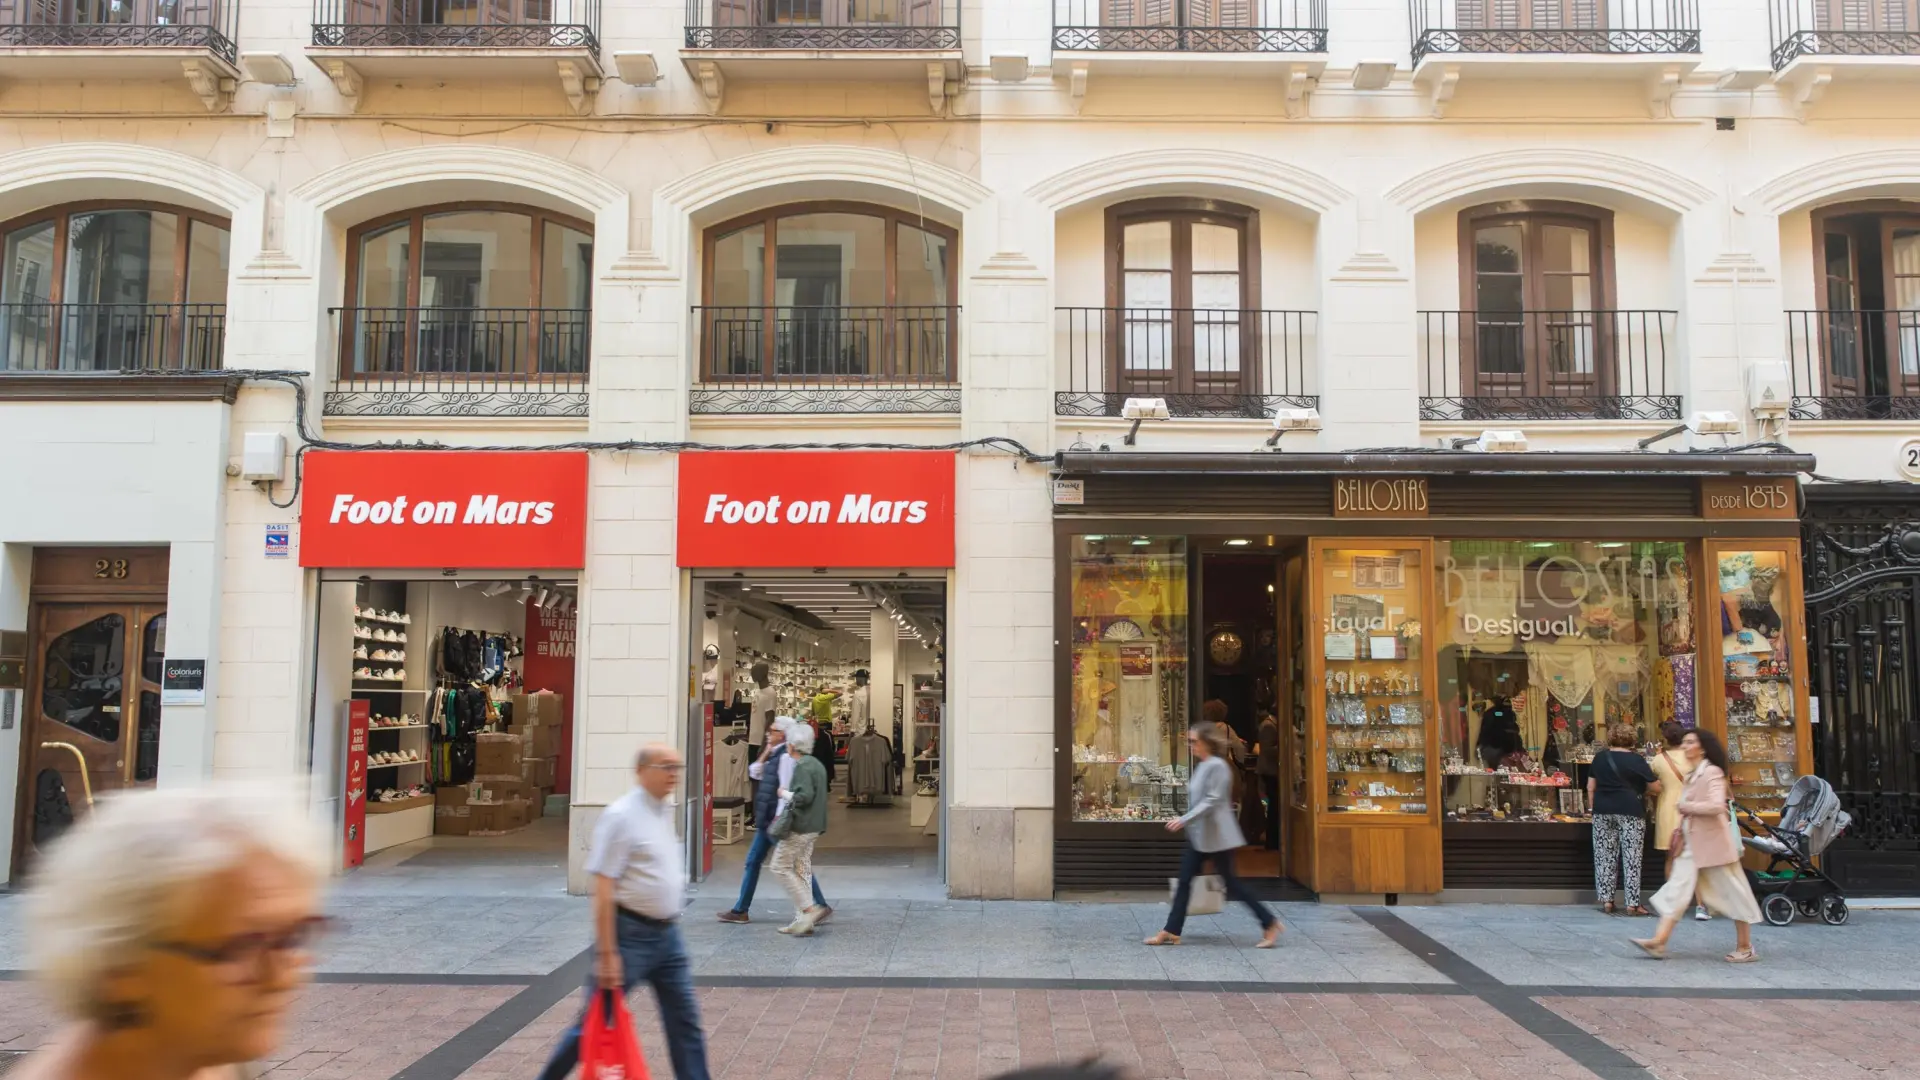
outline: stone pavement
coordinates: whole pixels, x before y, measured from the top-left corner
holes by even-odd
[[[1650,921],[1604,918],[1588,908],[1493,905],[1377,908],[1276,904],[1288,928],[1277,950],[1255,951],[1256,927],[1243,910],[1190,920],[1184,946],[1150,950],[1137,943],[1165,917],[1158,903],[985,903],[929,898],[935,886],[918,879],[884,899],[886,855],[874,852],[822,871],[838,913],[812,940],[777,936],[785,898],[765,880],[749,927],[721,925],[712,916],[731,901],[735,876],[727,869],[699,889],[684,925],[701,991],[714,1077],[766,1080],[988,1077],[1012,1067],[1099,1055],[1132,1066],[1141,1079],[1279,1077],[1289,1080],[1600,1079],[1607,1080],[1920,1080],[1920,911],[1860,910],[1843,929],[1811,924],[1756,929],[1760,965],[1724,965],[1731,925],[1683,923],[1670,962],[1642,960],[1625,939],[1652,930]],[[329,905],[347,926],[320,954],[318,983],[306,995],[284,1047],[260,1071],[284,1080],[502,1080],[535,1076],[554,1038],[577,1009],[589,928],[588,902],[565,894],[558,854],[533,848],[470,858],[452,845],[378,857],[336,885]],[[23,972],[17,897],[0,894],[0,1054],[37,1048],[54,1022]],[[671,1076],[651,1002],[643,989],[633,1003],[656,1076]]]

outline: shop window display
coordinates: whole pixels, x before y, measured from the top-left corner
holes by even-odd
[[[1630,727],[1644,746],[1658,740],[1658,726],[1671,719],[1690,727],[1695,722],[1693,588],[1685,544],[1674,542],[1453,541],[1441,544],[1438,594],[1446,612],[1439,663],[1445,811],[1447,820],[1527,822],[1587,820],[1586,771],[1614,726]]]
[[[1184,734],[1188,725],[1189,617],[1186,540],[1181,537],[1106,536],[1091,535],[1072,538],[1072,657],[1073,773],[1071,799],[1076,821],[1160,821],[1184,813],[1188,762]]]
[[[1778,811],[1798,774],[1795,717],[1796,707],[1789,633],[1779,605],[1790,597],[1788,555],[1781,551],[1721,551],[1717,557],[1720,630],[1731,790],[1734,798],[1754,810]]]
[[[1419,550],[1352,551],[1327,550],[1322,559],[1324,608],[1318,641],[1322,651],[1328,813],[1427,815],[1427,697],[1422,684],[1424,636],[1421,575],[1426,571]]]

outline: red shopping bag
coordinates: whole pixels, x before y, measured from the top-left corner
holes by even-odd
[[[612,990],[603,990],[594,995],[584,1020],[580,1046],[581,1080],[650,1080],[633,1021],[622,996]]]

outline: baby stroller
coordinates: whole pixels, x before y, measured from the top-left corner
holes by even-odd
[[[1766,871],[1748,871],[1749,880],[1767,923],[1784,927],[1792,922],[1796,913],[1836,926],[1846,924],[1849,912],[1840,887],[1813,862],[1850,823],[1850,816],[1841,810],[1839,799],[1828,783],[1815,776],[1802,776],[1790,790],[1777,825],[1770,825],[1747,809],[1732,804],[1747,847],[1767,854],[1771,860]]]

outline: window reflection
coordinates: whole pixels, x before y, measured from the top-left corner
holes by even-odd
[[[56,636],[46,647],[42,692],[42,712],[49,718],[102,742],[117,743],[121,732],[125,636],[125,619],[118,613],[105,615]]]
[[[1072,804],[1075,821],[1165,820],[1184,811],[1188,760],[1185,741],[1189,671],[1186,541],[1183,537],[1076,536],[1072,561],[1072,671],[1073,759]]]

